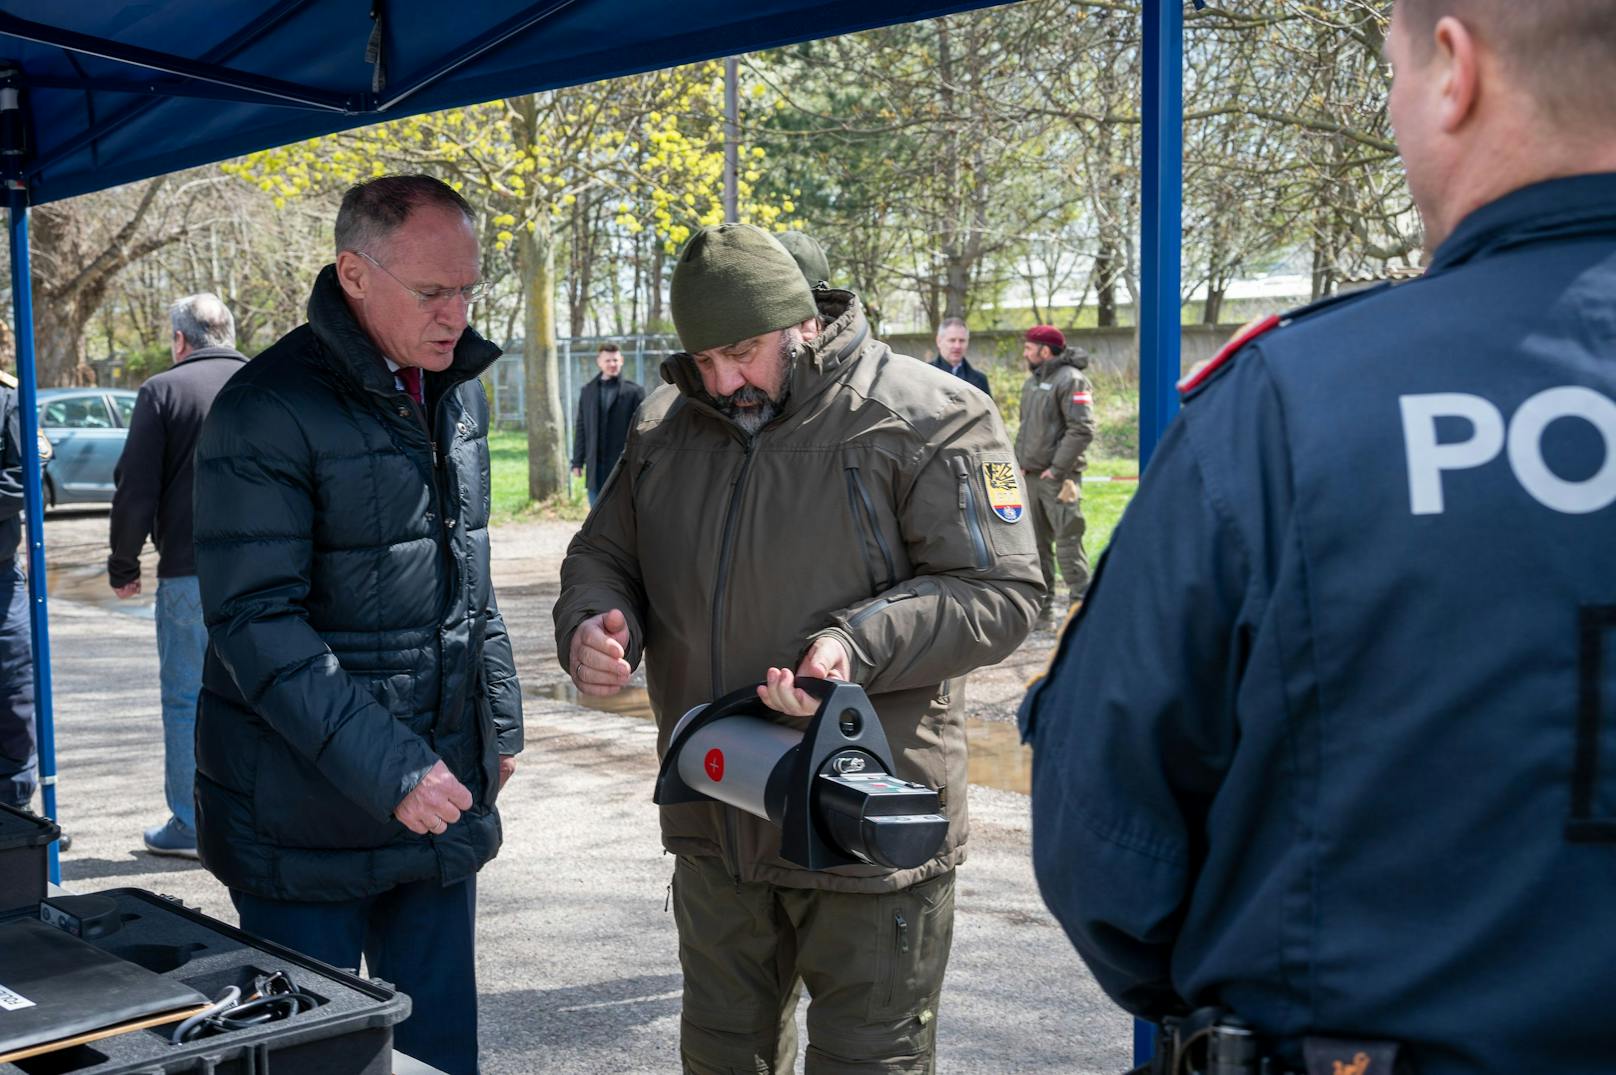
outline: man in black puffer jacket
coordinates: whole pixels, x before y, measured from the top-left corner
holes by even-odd
[[[345,195],[336,223],[337,262],[321,271],[308,304],[308,320],[238,372],[217,398],[197,447],[194,544],[210,643],[198,716],[196,796],[201,860],[230,890],[245,929],[343,967],[366,966],[412,995],[415,1013],[395,1034],[399,1049],[453,1075],[477,1070],[473,944],[476,871],[498,851],[502,833],[494,801],[522,745],[521,705],[511,648],[490,584],[488,412],[477,377],[500,353],[467,326],[468,308],[482,292],[478,244],[469,206],[445,184],[424,176],[390,176],[356,186]]]

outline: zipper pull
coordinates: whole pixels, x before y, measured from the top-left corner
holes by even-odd
[[[898,947],[900,953],[907,954],[909,949],[908,925],[902,911],[894,912],[894,919],[898,936]]]
[[[438,467],[439,460],[438,457],[438,448],[435,441],[429,441],[429,445],[431,450],[431,457],[434,470]]]
[[[954,456],[949,459],[950,467],[956,475],[958,490],[958,502],[957,506],[960,511],[964,511],[967,507],[969,473],[963,459],[958,456]]]
[[[666,914],[669,910],[671,905],[671,897],[672,881],[670,880],[667,886],[665,897],[664,912]]]

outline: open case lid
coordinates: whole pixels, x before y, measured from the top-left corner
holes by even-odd
[[[209,999],[179,980],[167,978],[127,961],[35,919],[20,919],[0,924],[0,1057],[46,1043],[167,1013],[207,1006]]]
[[[52,821],[0,803],[0,852],[22,847],[43,846],[58,838],[61,829]]]

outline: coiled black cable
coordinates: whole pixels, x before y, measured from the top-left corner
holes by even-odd
[[[232,986],[212,1009],[186,1020],[175,1032],[172,1041],[178,1044],[216,1035],[246,1029],[289,1018],[319,1006],[320,999],[299,989],[285,972],[279,971],[258,977],[253,982],[253,990],[246,1000],[236,1003],[241,991]]]

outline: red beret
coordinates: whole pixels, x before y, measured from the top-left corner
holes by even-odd
[[[1025,332],[1025,340],[1037,344],[1048,345],[1055,353],[1065,349],[1066,342],[1063,334],[1055,327],[1051,325],[1037,325]]]

